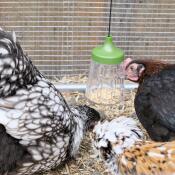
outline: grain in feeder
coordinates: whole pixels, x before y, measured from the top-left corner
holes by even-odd
[[[104,105],[118,104],[123,105],[123,94],[124,80],[124,76],[121,64],[124,58],[124,53],[121,49],[117,48],[113,42],[112,36],[110,35],[112,7],[112,0],[111,0],[110,7],[109,23],[108,34],[103,45],[99,46],[98,46],[92,50],[92,57],[87,85],[86,92],[86,96],[89,100],[98,104],[106,104]]]

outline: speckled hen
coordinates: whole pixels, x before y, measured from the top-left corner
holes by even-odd
[[[169,142],[165,142],[143,141],[143,134],[141,130],[137,125],[135,121],[131,118],[124,117],[120,117],[109,122],[110,121],[101,122],[96,125],[94,129],[94,141],[93,143],[95,151],[99,153],[98,154],[106,164],[110,172],[114,175],[175,175],[175,141]]]
[[[0,31],[0,139],[0,174],[17,175],[29,175],[40,172],[47,171],[58,166],[71,157],[75,156],[79,148],[79,146],[85,132],[92,127],[100,118],[99,113],[95,110],[87,106],[68,106],[66,102],[59,91],[55,88],[53,84],[46,79],[37,69],[32,63],[30,59],[24,54],[22,49],[16,39],[15,34],[11,35],[3,31]]]

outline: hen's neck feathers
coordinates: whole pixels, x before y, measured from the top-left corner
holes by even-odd
[[[145,77],[150,76],[154,74],[156,74],[160,72],[162,70],[166,68],[169,68],[175,66],[174,64],[169,64],[165,62],[150,60],[139,60],[135,63],[143,64],[145,67],[145,69],[143,73],[140,77],[138,81],[140,83],[142,83],[143,82]]]

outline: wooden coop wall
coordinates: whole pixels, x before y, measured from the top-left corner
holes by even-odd
[[[89,66],[91,51],[96,45],[102,43],[105,36],[107,34],[108,24],[109,1],[105,0],[21,0],[0,0],[0,26],[8,31],[15,31],[22,46],[40,70],[47,76],[53,79],[62,75],[86,74]],[[114,0],[113,5],[112,34],[114,38],[114,42],[125,51],[126,55],[135,58],[150,58],[168,60],[171,62],[174,60],[175,44],[175,0]]]

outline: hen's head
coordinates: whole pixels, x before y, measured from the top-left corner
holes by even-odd
[[[11,56],[16,57],[20,52],[20,54],[23,53],[22,49],[19,44],[16,40],[16,36],[15,32],[10,33],[3,31],[0,27],[0,57],[2,58],[13,57]]]
[[[134,60],[130,59],[132,58],[128,58],[124,61],[124,65],[125,73],[126,75],[128,80],[135,82],[139,82],[139,81],[145,70],[145,65],[140,62],[142,61]]]
[[[80,123],[81,122],[83,124],[84,130],[92,130],[97,123],[100,119],[101,118],[99,112],[92,108],[86,105],[81,105],[83,106],[75,106],[71,108],[71,110],[78,118]]]
[[[125,149],[130,147],[131,146],[137,141],[143,138],[143,133],[139,127],[134,119],[122,116],[122,117],[117,118],[110,121],[99,122],[95,127],[93,131],[94,135],[94,139],[93,146],[96,151],[99,155],[101,157],[104,159],[108,158],[113,155],[118,155],[122,154]]]
[[[1,29],[0,32],[0,57],[4,57],[9,55],[12,54],[16,53],[16,37],[14,32],[11,34],[6,32]]]

